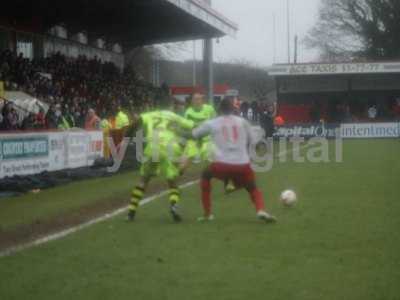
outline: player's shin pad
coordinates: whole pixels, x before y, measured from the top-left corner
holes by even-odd
[[[169,200],[170,204],[177,204],[181,199],[181,194],[179,189],[170,189],[169,194]]]
[[[136,211],[139,206],[141,200],[143,199],[145,190],[141,187],[136,187],[132,192],[131,200],[129,208],[129,211]]]

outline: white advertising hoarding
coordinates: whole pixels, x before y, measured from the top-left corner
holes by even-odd
[[[0,178],[13,176],[16,175],[25,175],[39,173],[47,170],[51,170],[50,150],[49,143],[49,136],[46,134],[36,134],[28,135],[22,134],[24,135],[1,135],[0,140]]]
[[[66,132],[15,133],[5,134],[0,134],[0,178],[11,177],[17,175],[26,175],[37,174],[46,171],[56,171],[64,169],[76,168],[93,165],[95,160],[103,156],[103,135],[101,131],[79,132]]]
[[[341,137],[344,139],[349,139],[376,138],[400,138],[400,123],[366,123],[364,124],[361,123],[357,124],[341,124]]]
[[[68,162],[67,168],[77,168],[81,166],[87,165],[88,161],[89,142],[89,137],[87,134],[80,132],[70,133],[66,136],[66,150],[67,164]]]

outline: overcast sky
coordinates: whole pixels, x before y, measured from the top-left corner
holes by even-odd
[[[226,37],[222,38],[215,45],[215,60],[220,61],[245,60],[260,66],[270,66],[274,61],[273,14],[276,14],[276,62],[287,62],[287,45],[286,4],[286,0],[213,0],[213,7],[230,19],[239,25],[239,30],[236,38]],[[292,35],[291,40],[293,52],[293,40],[296,33],[299,37],[299,62],[309,62],[314,60],[318,57],[316,52],[305,48],[301,41],[312,26],[316,20],[320,0],[290,0],[291,10],[290,14],[291,20],[291,31]],[[188,44],[185,51],[181,54],[184,59],[192,59],[192,43]],[[197,57],[200,59],[201,42],[197,42]]]

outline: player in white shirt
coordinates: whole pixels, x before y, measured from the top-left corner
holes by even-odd
[[[202,174],[201,186],[202,194],[202,201],[204,212],[204,217],[199,220],[206,221],[214,219],[211,209],[211,181],[214,177],[223,181],[232,180],[237,188],[245,188],[249,193],[252,201],[256,208],[258,218],[267,222],[276,222],[275,218],[265,211],[264,199],[261,191],[257,188],[254,171],[251,166],[251,162],[249,154],[249,147],[253,142],[253,136],[250,124],[244,119],[234,115],[233,99],[228,97],[221,102],[220,111],[222,115],[215,119],[205,122],[199,128],[194,129],[192,134],[195,140],[210,135],[214,146],[214,154],[213,161]]]

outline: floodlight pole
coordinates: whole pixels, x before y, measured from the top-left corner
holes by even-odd
[[[277,50],[276,47],[277,34],[276,23],[276,15],[277,14],[273,13],[273,62],[275,65],[276,61]]]
[[[298,37],[296,33],[294,40],[294,64],[297,64],[298,60]]]
[[[287,3],[287,44],[288,50],[287,48],[288,56],[288,64],[290,64],[291,60],[291,52],[290,39],[291,41],[290,34],[290,0],[287,0],[286,5]]]
[[[197,84],[197,73],[196,58],[197,60],[196,53],[196,42],[194,39],[193,44],[193,76],[192,74],[193,78],[192,77],[193,81],[193,86],[194,88]]]
[[[214,81],[213,62],[213,40],[211,39],[205,39],[204,42],[204,56],[203,61],[204,83],[204,88],[205,86],[206,92],[207,100],[210,101],[210,105],[214,103]]]
[[[206,96],[208,101],[210,101],[210,104],[214,104],[214,83],[213,60],[213,42],[212,38],[206,38],[205,40],[204,38],[203,57],[203,84],[206,90]],[[211,6],[212,5],[211,0],[205,0],[206,3]]]

